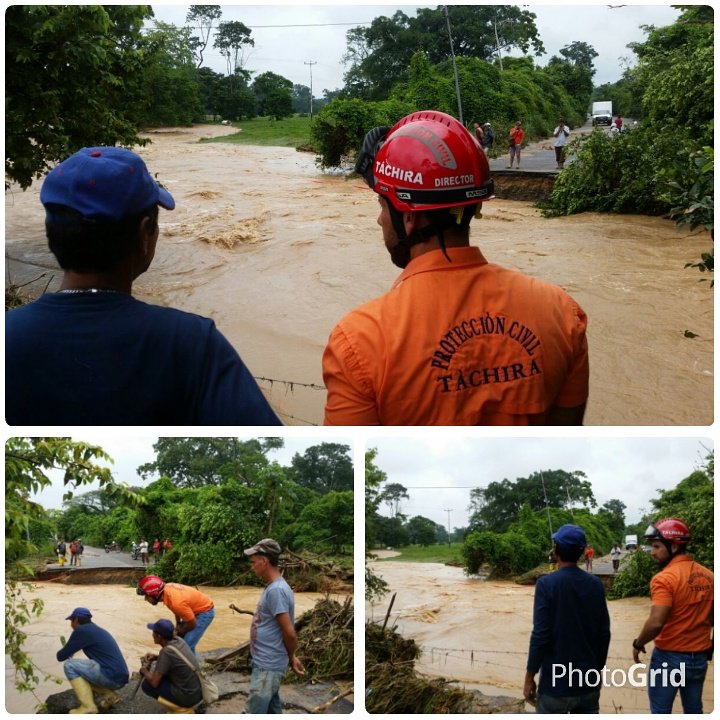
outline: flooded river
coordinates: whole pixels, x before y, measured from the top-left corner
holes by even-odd
[[[88,607],[93,614],[93,621],[113,634],[121,649],[131,674],[139,669],[141,656],[150,651],[157,652],[146,624],[163,617],[174,620],[173,615],[162,605],[152,607],[136,594],[134,587],[115,585],[64,585],[46,582],[32,584],[36,591],[26,597],[41,598],[46,606],[40,618],[31,622],[24,630],[28,637],[23,647],[41,672],[63,680],[61,685],[49,681],[40,685],[35,694],[17,693],[13,683],[14,670],[6,657],[5,706],[8,713],[29,713],[50,694],[70,689],[60,663],[54,657],[61,646],[61,636],[67,639],[72,631],[69,621],[64,620],[76,606]],[[236,613],[229,609],[230,602],[244,610],[255,610],[262,589],[244,586],[231,588],[203,587],[203,591],[214,599],[216,617],[197,646],[200,652],[223,648],[233,648],[249,640],[251,616]],[[313,607],[324,595],[317,593],[295,593],[296,618]]]
[[[331,328],[345,312],[387,290],[397,274],[385,251],[377,223],[377,199],[360,181],[318,172],[312,155],[288,149],[221,144],[197,144],[198,137],[230,131],[215,125],[150,133],[153,143],[139,151],[159,180],[169,188],[178,203],[175,212],[160,212],[161,234],[153,267],[134,286],[139,298],[211,316],[248,364],[277,409],[287,424],[321,424],[325,394],[322,388],[321,355]],[[612,216],[589,213],[567,218],[544,219],[531,203],[498,200],[485,204],[482,220],[474,222],[471,241],[480,246],[488,259],[561,285],[578,300],[590,317],[591,394],[585,423],[603,425],[707,425],[713,421],[713,295],[707,283],[699,283],[700,273],[682,268],[711,246],[709,236],[676,231],[672,221],[638,216]],[[6,247],[8,278],[18,284],[48,272],[35,286],[56,288],[60,275],[45,242],[38,183],[24,193],[13,187],[6,195]],[[686,329],[698,337],[685,337]]]
[[[383,622],[393,592],[397,593],[388,625],[396,624],[398,632],[415,640],[423,651],[415,668],[428,675],[459,680],[465,685],[491,695],[503,695],[521,698],[532,622],[534,588],[507,582],[488,581],[466,578],[461,569],[437,563],[375,562],[372,568],[390,584],[391,591],[380,604],[366,606],[366,616]],[[612,635],[607,664],[608,676],[619,680],[632,664],[631,644],[649,614],[649,598],[631,598],[609,602]],[[646,689],[631,687],[609,687],[601,691],[600,708],[602,713],[649,713]],[[713,664],[711,662],[704,688],[704,708],[706,713],[713,711]],[[679,710],[679,698],[674,709]]]

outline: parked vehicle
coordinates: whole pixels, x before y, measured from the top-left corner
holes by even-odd
[[[113,552],[118,552],[118,547],[115,541],[111,542],[113,543],[105,544],[104,548],[106,553]]]
[[[609,126],[612,124],[613,114],[612,101],[600,101],[592,103],[592,125],[596,126],[601,124]]]
[[[633,534],[634,535],[625,535],[625,550],[636,550],[638,547],[638,542],[637,535]]]

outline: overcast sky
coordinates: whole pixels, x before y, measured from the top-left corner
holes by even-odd
[[[242,22],[251,29],[255,47],[250,49],[245,69],[259,73],[272,71],[298,84],[309,86],[311,68],[313,95],[321,98],[324,89],[333,90],[342,88],[345,69],[341,59],[346,51],[346,33],[350,28],[369,23],[378,16],[391,17],[398,8],[412,17],[419,5],[360,5],[337,3],[321,5],[304,5],[300,4],[272,5],[242,4],[222,5],[222,21],[236,20]],[[667,5],[618,5],[573,3],[553,6],[531,4],[521,5],[537,15],[536,26],[547,53],[535,61],[542,66],[563,47],[575,41],[585,42],[593,46],[600,56],[594,60],[596,85],[618,80],[623,72],[617,58],[635,56],[625,45],[646,39],[640,25],[664,26],[672,23],[680,12]],[[180,26],[184,25],[189,6],[166,3],[152,3],[156,19]],[[226,73],[225,59],[213,48],[211,41],[205,55],[205,65],[218,72]],[[439,7],[434,3],[423,7]]]
[[[73,437],[77,441],[82,441],[102,447],[115,462],[107,465],[112,469],[114,480],[133,486],[143,486],[158,478],[152,478],[145,482],[137,475],[137,468],[141,465],[155,460],[156,456],[152,446],[157,442],[158,436],[122,438],[99,434],[85,434],[81,437]],[[283,466],[289,466],[295,453],[303,454],[308,447],[326,442],[353,445],[350,438],[334,437],[285,437],[283,449],[269,452],[267,457]],[[33,500],[43,505],[46,509],[62,507],[62,498],[64,491],[62,480],[62,472],[48,474],[53,481],[52,486],[33,496]],[[97,489],[97,484],[80,486],[75,495]],[[257,434],[238,437],[242,440],[257,438]]]
[[[467,525],[471,487],[485,487],[491,482],[527,477],[534,472],[547,470],[584,471],[591,484],[598,506],[611,499],[620,499],[626,506],[626,523],[634,523],[641,519],[643,510],[652,510],[650,499],[658,497],[657,489],[670,489],[702,464],[707,453],[703,446],[712,449],[712,440],[696,438],[486,438],[472,439],[446,435],[436,439],[382,438],[369,440],[368,447],[378,448],[375,465],[387,474],[389,483],[399,483],[407,488],[410,499],[402,502],[401,512],[408,516],[422,515],[447,528],[449,509],[451,528]],[[383,503],[379,513],[389,516],[388,506]]]

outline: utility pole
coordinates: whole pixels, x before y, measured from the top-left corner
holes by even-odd
[[[312,71],[312,66],[318,62],[316,61],[305,61],[304,64],[310,66],[310,117],[312,120],[313,112],[313,94]]]
[[[455,85],[457,100],[459,120],[461,124],[464,124],[460,92],[458,75],[455,56],[449,17],[447,6],[443,6],[445,15],[452,59],[454,74]]]
[[[453,510],[451,509],[442,509],[448,513],[448,544],[450,547],[451,543],[451,530],[450,515]]]

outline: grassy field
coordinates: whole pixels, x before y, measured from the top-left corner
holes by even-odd
[[[405,562],[426,562],[441,563],[457,565],[462,565],[461,547],[458,543],[450,546],[444,544],[442,545],[432,545],[424,547],[420,546],[410,546],[394,549],[401,554],[390,558],[383,559],[382,562],[402,561]]]
[[[201,142],[230,143],[253,145],[259,145],[308,148],[310,141],[310,116],[294,116],[279,121],[266,117],[259,117],[251,120],[239,121],[231,124],[238,132],[224,136],[201,140]]]

